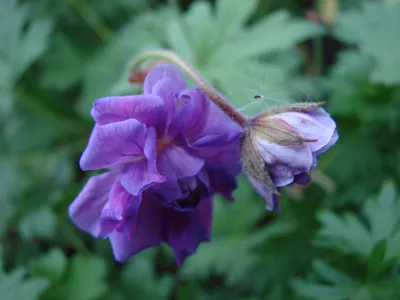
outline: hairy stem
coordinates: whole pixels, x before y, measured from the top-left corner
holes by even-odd
[[[234,121],[240,125],[240,126],[244,127],[247,122],[247,119],[226,101],[222,95],[196,71],[196,69],[188,62],[179,56],[174,52],[167,50],[149,50],[138,55],[133,58],[130,64],[129,70],[132,74],[138,66],[145,61],[149,59],[161,59],[169,61],[175,64],[179,67],[190,77],[207,96],[213,102],[226,114]]]

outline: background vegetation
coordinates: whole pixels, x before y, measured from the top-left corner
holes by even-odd
[[[6,300],[185,299],[255,299],[383,300],[400,299],[400,123],[400,1],[327,0],[323,1],[270,0],[162,1],[130,0],[49,0],[22,1],[0,0],[0,299]],[[126,74],[127,61],[138,51],[156,47],[170,48],[187,58],[239,108],[250,114],[267,106],[297,101],[327,101],[326,108],[337,121],[340,140],[330,152],[322,156],[312,184],[304,189],[296,187],[284,189],[281,214],[265,212],[264,203],[250,188],[244,177],[240,177],[240,188],[236,191],[237,202],[233,204],[216,198],[212,243],[201,245],[196,253],[178,270],[169,250],[163,246],[143,252],[122,265],[114,262],[108,241],[95,239],[77,229],[68,219],[67,208],[91,174],[80,172],[77,162],[93,125],[88,112],[96,97],[140,92],[140,86],[129,84]],[[265,96],[260,100],[252,99],[257,93]]]

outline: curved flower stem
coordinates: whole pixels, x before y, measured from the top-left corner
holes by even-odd
[[[189,77],[195,81],[198,86],[207,96],[213,102],[226,114],[234,121],[243,127],[247,124],[247,120],[245,116],[240,113],[226,101],[222,95],[196,71],[196,69],[188,62],[179,56],[174,52],[167,50],[150,50],[139,54],[133,58],[129,66],[129,72],[133,73],[138,66],[143,62],[149,59],[161,59],[169,61],[175,64],[181,68]]]

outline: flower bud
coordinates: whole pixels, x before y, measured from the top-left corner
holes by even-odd
[[[279,210],[279,205],[275,197],[279,195],[278,188],[295,183],[304,184],[309,182],[309,177],[306,173],[315,168],[317,163],[317,157],[328,149],[338,140],[335,121],[320,106],[324,103],[299,103],[275,109],[268,110],[250,120],[245,134],[242,139],[242,163],[251,183],[257,192],[267,200],[267,210]]]

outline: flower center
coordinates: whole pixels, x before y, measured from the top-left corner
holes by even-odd
[[[158,156],[161,153],[171,144],[172,140],[170,138],[164,137],[166,138],[160,139],[158,142],[157,140],[156,152]]]

